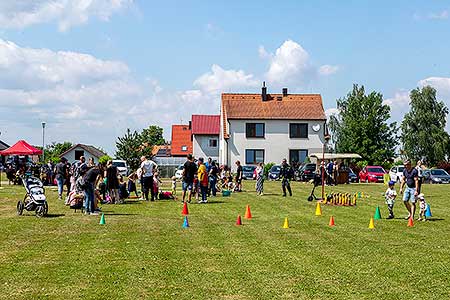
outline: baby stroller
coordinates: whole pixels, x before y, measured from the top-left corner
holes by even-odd
[[[21,177],[26,193],[22,201],[18,201],[17,206],[17,214],[22,215],[24,208],[28,211],[35,211],[36,217],[42,217],[48,214],[48,204],[46,200],[45,192],[43,184],[39,178],[31,176],[28,177]]]

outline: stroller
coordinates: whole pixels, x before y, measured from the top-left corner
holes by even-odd
[[[22,215],[24,209],[28,211],[35,211],[36,217],[42,217],[48,214],[48,204],[46,200],[45,192],[43,184],[39,178],[31,176],[27,177],[21,177],[24,186],[26,191],[26,195],[25,195],[23,200],[19,200],[17,204],[17,214]]]

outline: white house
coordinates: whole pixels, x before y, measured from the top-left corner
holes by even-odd
[[[287,88],[283,88],[282,94],[268,94],[264,85],[261,94],[238,94],[226,93],[222,94],[220,122],[219,155],[221,164],[233,165],[238,160],[245,165],[253,165],[260,162],[267,163],[271,162],[280,163],[284,157],[290,162],[303,162],[310,153],[321,152],[323,147],[326,128],[326,119],[320,94],[288,94]]]
[[[73,162],[80,159],[81,156],[84,156],[87,162],[91,157],[94,158],[94,162],[97,164],[99,160],[99,158],[107,154],[101,150],[96,148],[96,147],[89,145],[80,144],[76,144],[59,156],[66,158],[69,162]]]
[[[201,157],[205,158],[205,160],[210,157],[214,160],[218,161],[219,157],[219,144],[220,122],[220,115],[192,115],[191,125],[191,129],[193,149],[193,154],[196,158]]]

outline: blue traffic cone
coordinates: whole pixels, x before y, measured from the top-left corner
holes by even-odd
[[[184,228],[188,228],[189,226],[189,224],[187,216],[185,216],[184,221],[182,227]]]
[[[429,204],[428,203],[425,211],[425,217],[428,218],[432,217],[431,209]]]

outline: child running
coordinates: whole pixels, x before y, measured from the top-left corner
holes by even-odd
[[[389,186],[385,193],[386,204],[387,204],[389,212],[389,215],[387,219],[392,219],[394,218],[394,214],[393,210],[395,201],[395,199],[397,195],[395,188],[395,182],[390,180],[388,184]]]
[[[423,193],[422,193],[418,195],[419,205],[420,211],[418,221],[425,221],[427,220],[425,214],[427,207],[428,204],[427,204],[425,200],[424,195]]]

